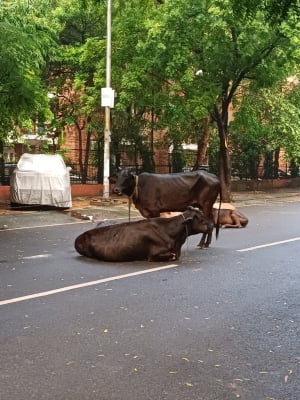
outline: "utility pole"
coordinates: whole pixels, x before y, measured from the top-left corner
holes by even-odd
[[[110,152],[111,130],[111,118],[110,108],[113,107],[113,92],[111,89],[111,0],[107,0],[107,26],[106,49],[106,88],[102,90],[101,97],[102,105],[105,106],[105,119],[104,142],[104,154],[103,177],[103,199],[109,199],[109,186],[110,164]]]

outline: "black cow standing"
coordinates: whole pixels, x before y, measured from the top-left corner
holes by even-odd
[[[167,212],[184,211],[189,205],[201,208],[205,216],[213,222],[212,208],[218,196],[221,195],[221,187],[220,182],[217,176],[206,171],[200,170],[186,173],[160,174],[142,173],[136,177],[127,167],[118,172],[117,178],[113,192],[118,195],[125,194],[131,198],[135,206],[144,217],[149,218],[158,217],[160,213]],[[210,232],[204,234],[201,239],[197,247],[209,247],[212,237],[213,227]],[[218,236],[219,224],[215,224],[217,237]]]
[[[197,208],[190,207],[180,215],[170,218],[160,218],[144,219],[132,222],[121,223],[103,226],[99,226],[83,233],[76,238],[75,243],[75,248],[81,255],[106,261],[130,261],[137,260],[162,261],[177,260],[180,256],[182,246],[188,236],[208,232],[212,229],[213,225],[211,221],[205,217],[202,211]]]

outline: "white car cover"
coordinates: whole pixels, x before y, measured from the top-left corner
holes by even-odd
[[[24,153],[21,157],[15,169],[12,174],[10,182],[10,193],[11,203],[30,205],[45,205],[66,208],[72,207],[71,189],[69,172],[70,168],[66,166],[62,157],[57,154],[53,155],[43,154],[32,154]]]

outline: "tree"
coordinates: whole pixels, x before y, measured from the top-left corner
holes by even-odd
[[[86,182],[92,141],[98,140],[98,146],[102,138],[101,134],[103,123],[101,119],[100,100],[100,92],[102,79],[99,79],[97,69],[102,70],[102,66],[105,59],[105,7],[94,0],[84,0],[76,1],[62,0],[52,13],[59,25],[59,39],[60,49],[57,57],[49,64],[46,79],[48,91],[52,93],[52,108],[54,112],[54,117],[50,124],[62,133],[68,127],[72,127],[76,130],[78,149],[77,156],[82,184]]]
[[[149,23],[147,38],[136,50],[144,61],[142,71],[135,75],[137,78],[143,75],[161,77],[160,89],[169,94],[169,104],[176,100],[176,114],[181,111],[178,105],[186,102],[190,110],[200,118],[205,117],[201,111],[205,108],[215,122],[218,130],[219,140],[219,174],[222,186],[223,201],[230,201],[231,165],[228,145],[229,133],[229,108],[232,102],[237,101],[242,94],[240,88],[247,82],[255,82],[257,87],[271,86],[288,75],[293,69],[299,55],[298,45],[299,37],[297,26],[300,17],[297,11],[298,1],[268,2],[243,2],[237,7],[235,1],[228,0],[221,2],[216,0],[185,2],[178,0],[166,0],[157,10],[157,15],[152,14],[151,28]],[[185,95],[180,100],[176,99],[180,91]],[[202,76],[196,75],[200,68],[203,72]],[[183,114],[186,118],[188,113]]]
[[[39,12],[41,4],[33,1],[6,1],[0,12],[0,106],[1,110],[0,117],[0,171],[3,175],[3,159],[2,155],[4,143],[9,133],[17,127],[21,127],[24,122],[27,124],[29,120],[38,120],[43,121],[47,119],[49,115],[49,111],[46,94],[41,78],[43,69],[47,61],[53,53],[55,46],[55,37],[53,31],[47,28],[42,17]]]
[[[53,45],[53,39],[52,34],[43,27],[38,20],[32,18],[32,15],[22,2],[6,2],[7,8],[2,8],[0,16],[0,50],[1,54],[0,69],[0,90],[1,94],[0,99],[1,112],[0,121],[0,134],[3,137],[22,119],[30,117],[33,112],[36,114],[43,113],[47,104],[45,93],[41,79],[42,70],[49,55],[50,49]]]
[[[257,178],[258,165],[263,154],[267,160],[270,158],[270,167],[266,177],[276,177],[279,151],[280,149],[284,150],[286,158],[290,160],[294,160],[296,164],[300,162],[300,147],[299,143],[300,135],[300,88],[296,78],[294,82],[292,76],[289,79],[271,88],[261,89],[256,90],[252,88],[244,92],[235,120],[230,124],[231,138],[230,142],[233,164],[238,171],[240,177]]]

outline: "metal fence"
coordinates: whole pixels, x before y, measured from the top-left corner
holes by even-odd
[[[161,160],[156,160],[152,152],[145,152],[141,155],[132,151],[122,151],[111,155],[111,163],[110,168],[111,174],[115,173],[118,167],[128,167],[138,174],[142,172],[158,172],[163,173],[184,172],[192,170],[195,160],[195,152],[180,152],[166,153],[165,157]],[[74,161],[78,158],[70,155],[76,155],[78,151],[76,148],[65,152],[65,161],[67,166],[71,168],[70,173],[70,178],[71,184],[95,184],[103,182],[103,160],[96,150],[90,150],[88,163],[84,165]],[[0,171],[0,184],[5,185],[9,185],[10,181],[10,177],[17,163],[5,163],[5,167],[3,172]]]
[[[151,152],[145,153],[142,155],[127,151],[116,153],[111,156],[111,164],[110,168],[111,174],[114,174],[119,166],[124,167],[129,167],[138,174],[145,171],[150,172],[168,173],[181,172],[192,171],[196,160],[196,152],[190,151],[168,153],[164,158],[164,162],[159,162],[153,163],[155,158]],[[103,161],[96,150],[91,150],[89,154],[89,162],[85,165],[80,164],[71,160],[71,157],[66,157],[66,165],[71,167],[70,176],[71,184],[95,184],[103,182]],[[259,176],[263,178],[273,179],[288,178],[295,175],[299,176],[299,167],[296,174],[291,174],[287,167],[283,170],[278,170],[271,165],[268,176]],[[5,163],[0,172],[0,185],[10,185],[10,177],[17,163]],[[232,170],[232,179],[251,179],[245,175],[245,171]],[[200,167],[211,172],[216,172],[209,169],[208,164]],[[75,155],[77,150],[69,150]],[[72,156],[72,160],[76,158]]]
[[[0,184],[3,185],[9,185],[10,183],[10,177],[12,173],[16,166],[16,164],[14,163],[5,163],[3,169],[0,174]]]

